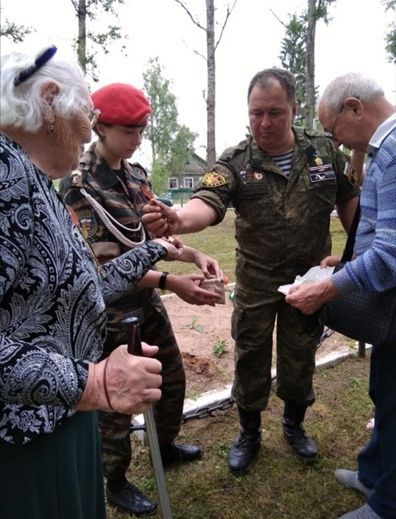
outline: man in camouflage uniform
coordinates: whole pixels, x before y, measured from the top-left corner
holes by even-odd
[[[277,290],[280,285],[292,283],[297,275],[301,275],[330,253],[331,245],[329,226],[331,213],[336,205],[343,225],[348,230],[356,207],[358,191],[354,177],[356,173],[324,132],[306,130],[291,125],[296,111],[294,77],[285,70],[273,68],[259,72],[251,81],[248,92],[248,104],[251,135],[235,147],[227,149],[216,162],[211,172],[205,174],[192,199],[177,212],[156,203],[146,205],[143,220],[155,235],[198,231],[222,220],[230,203],[236,208],[236,283],[234,309],[232,319],[232,334],[235,341],[235,375],[232,393],[238,407],[241,425],[240,435],[229,452],[228,465],[233,474],[244,474],[259,450],[261,439],[261,411],[267,407],[271,384],[272,339],[275,321],[277,325],[277,368],[276,393],[285,403],[282,425],[284,434],[294,451],[303,461],[313,462],[318,454],[314,440],[307,436],[302,425],[307,407],[314,403],[313,377],[316,347],[322,331],[318,323],[303,324],[299,313],[286,304],[284,296]]]
[[[80,159],[80,168],[61,182],[60,192],[101,264],[118,256],[133,246],[149,238],[140,221],[143,206],[153,197],[146,172],[138,163],[131,164],[126,161],[141,143],[142,134],[151,108],[143,93],[129,85],[115,83],[102,88],[92,95],[94,106],[101,111],[94,129],[99,138]],[[143,279],[135,290],[126,296],[121,297],[107,309],[108,316],[107,337],[104,349],[104,357],[108,356],[116,346],[127,343],[131,330],[119,327],[123,317],[134,315],[139,319],[142,341],[159,346],[158,359],[162,364],[162,396],[160,402],[153,407],[163,465],[197,459],[201,453],[199,446],[174,444],[181,427],[186,382],[182,358],[166,310],[155,287],[173,291],[188,302],[198,304],[214,304],[218,298],[212,293],[199,287],[198,282],[205,277],[199,273],[177,276],[152,270]],[[100,413],[99,419],[102,444],[104,474],[107,479],[107,502],[129,513],[140,515],[154,512],[157,507],[126,479],[125,475],[131,460],[131,449],[129,431],[131,416],[115,413]],[[195,249],[184,247],[181,260],[192,261],[206,274],[222,275],[217,262]]]

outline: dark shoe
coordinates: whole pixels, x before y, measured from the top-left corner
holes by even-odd
[[[192,461],[196,460],[200,458],[202,454],[201,448],[197,446],[193,445],[183,444],[178,444],[172,443],[164,446],[160,446],[160,450],[162,461],[163,467],[168,466],[172,464],[178,464]]]
[[[283,432],[286,439],[298,457],[307,463],[313,463],[316,459],[318,451],[316,444],[313,439],[306,435],[305,431],[301,424],[296,424],[296,423],[284,418],[283,421]]]
[[[120,491],[116,493],[110,491],[107,487],[106,491],[107,503],[113,506],[124,512],[138,516],[147,515],[151,515],[155,513],[157,508],[157,505],[151,501],[138,489],[133,485],[127,481]]]
[[[259,449],[261,444],[261,432],[242,430],[238,438],[231,448],[228,455],[228,467],[231,472],[236,475],[241,475],[247,472]]]

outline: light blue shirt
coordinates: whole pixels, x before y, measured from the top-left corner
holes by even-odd
[[[355,249],[356,259],[348,263],[342,271],[337,272],[332,278],[334,285],[342,294],[355,289],[362,289],[373,292],[381,292],[396,286],[396,112],[379,126],[369,142],[367,151],[369,156],[366,166],[366,171],[360,199],[361,215],[356,235]]]

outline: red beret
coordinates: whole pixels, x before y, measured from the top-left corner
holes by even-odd
[[[143,92],[130,85],[122,83],[114,83],[103,87],[98,90],[91,95],[95,110],[99,109],[101,113],[98,118],[98,122],[128,126],[146,126],[148,117],[151,112],[151,107]]]

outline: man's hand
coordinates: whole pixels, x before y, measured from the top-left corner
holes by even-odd
[[[152,235],[158,237],[165,236],[169,236],[178,232],[179,221],[176,210],[173,209],[158,201],[153,199],[143,207],[143,212],[142,221]]]
[[[338,297],[339,293],[333,284],[331,280],[326,280],[324,281],[309,283],[305,283],[292,287],[291,288],[289,293],[286,297],[286,302],[299,309],[304,314],[311,315],[328,301]]]
[[[330,255],[332,256],[328,256],[321,260],[320,265],[322,267],[334,267],[339,264],[341,260],[341,256],[339,255]]]

